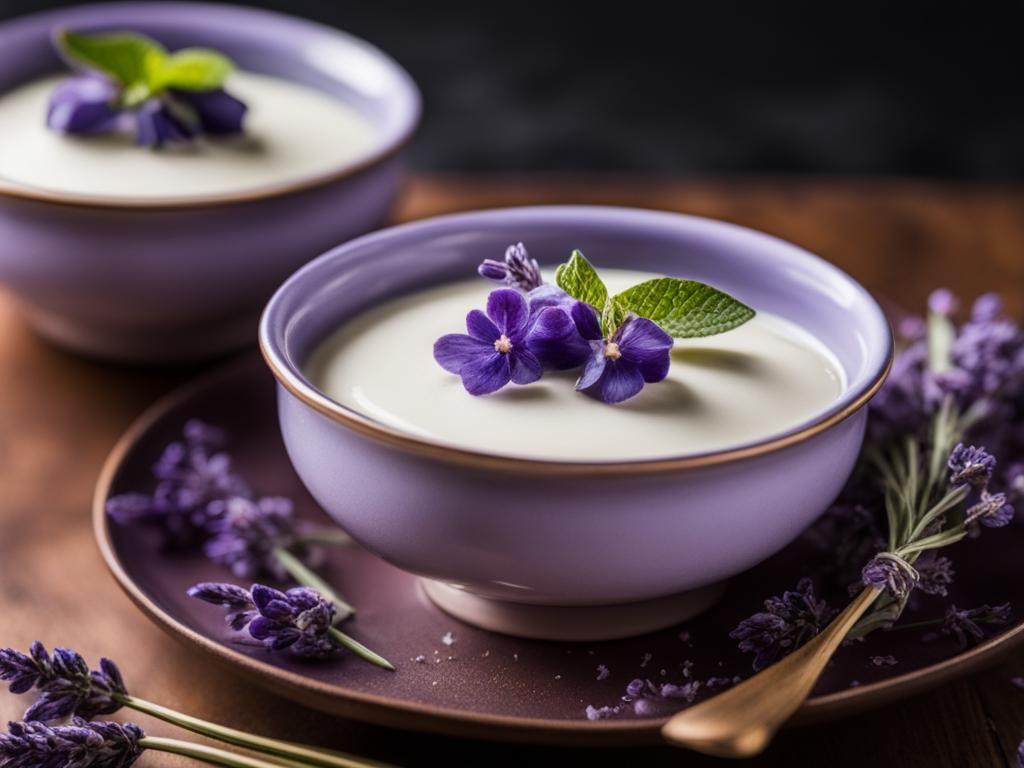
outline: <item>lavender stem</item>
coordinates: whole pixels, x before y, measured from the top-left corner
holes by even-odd
[[[165,752],[180,755],[213,765],[229,768],[281,768],[280,764],[259,759],[200,744],[193,743],[181,740],[146,736],[139,740],[139,746],[145,749]]]
[[[293,760],[300,765],[317,766],[325,768],[386,768],[385,764],[367,761],[339,752],[329,751],[260,736],[200,719],[145,700],[129,696],[119,696],[118,700],[126,706],[195,733],[248,749],[284,758],[291,764]],[[243,768],[258,768],[255,766],[246,766]]]
[[[390,671],[395,671],[395,667],[386,659],[342,632],[335,627],[331,627],[329,631],[332,638],[340,645],[348,649],[365,660]]]
[[[355,609],[336,592],[331,586],[284,547],[275,547],[274,556],[283,568],[300,584],[315,590],[328,600],[335,604],[337,611],[335,618],[335,624],[355,615]]]

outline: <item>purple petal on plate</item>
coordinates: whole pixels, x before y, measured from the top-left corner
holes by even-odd
[[[208,91],[192,91],[172,90],[173,96],[189,105],[194,109],[204,132],[213,135],[227,135],[241,132],[243,120],[248,107],[241,101],[221,89]]]
[[[603,402],[613,404],[624,401],[636,395],[642,390],[644,383],[644,378],[637,366],[627,362],[617,361],[609,361],[605,368],[604,372],[597,384],[598,395]]]
[[[281,592],[265,585],[255,584],[251,590],[252,599],[258,610],[262,613],[269,604],[273,601],[288,602],[287,596]]]
[[[571,313],[573,319],[581,336],[585,339],[592,340],[602,339],[602,335],[597,311],[590,305],[580,301],[576,301],[572,306]]]
[[[498,328],[484,312],[478,309],[474,309],[467,314],[466,323],[468,334],[472,337],[492,345],[494,341],[498,339],[501,334]]]
[[[100,132],[113,128],[119,114],[111,106],[117,94],[117,87],[107,79],[89,75],[84,75],[65,80],[58,85],[51,94],[47,116],[47,126],[53,130],[74,134],[87,134]]]
[[[511,336],[524,327],[528,318],[528,309],[526,299],[516,290],[505,288],[493,290],[488,296],[486,313],[497,327],[500,333]]]
[[[511,381],[516,384],[523,385],[531,383],[540,379],[542,375],[542,365],[536,356],[527,349],[521,347],[517,349],[515,348],[507,355]]]
[[[526,347],[538,358],[543,368],[550,370],[564,370],[576,368],[583,364],[591,355],[590,344],[580,336],[575,324],[566,310],[558,308],[548,307],[541,310],[536,316],[525,338]]]
[[[622,355],[622,359],[638,367],[645,381],[651,383],[663,380],[667,375],[670,365],[669,353],[673,345],[673,338],[651,320],[634,316],[624,323],[616,334],[616,339]]]
[[[461,370],[461,374],[464,387],[471,395],[483,395],[493,393],[508,384],[511,379],[508,355],[493,350],[489,356],[476,356],[467,361]]]
[[[470,360],[485,355],[489,356],[494,350],[493,342],[485,341],[463,334],[447,334],[436,341],[433,348],[433,354],[435,359],[442,368],[451,373],[460,374],[465,364]]]
[[[585,390],[596,384],[603,374],[608,361],[604,354],[604,345],[600,342],[591,342],[591,355],[574,387],[578,390]]]
[[[169,142],[184,141],[192,138],[194,134],[192,130],[166,107],[163,103],[156,99],[152,99],[140,107],[136,114],[136,141],[138,145],[157,147]]]

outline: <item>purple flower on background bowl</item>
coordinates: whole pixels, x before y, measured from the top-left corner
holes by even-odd
[[[374,141],[351,161],[302,178],[236,193],[140,198],[61,193],[0,179],[0,280],[18,300],[32,325],[43,335],[67,347],[98,356],[130,360],[167,361],[213,356],[252,341],[260,308],[283,278],[324,249],[382,225],[387,219],[403,178],[401,153],[419,121],[420,94],[406,72],[383,52],[356,38],[321,25],[266,11],[220,5],[161,3],[130,3],[74,7],[33,15],[0,25],[0,94],[42,76],[68,71],[54,51],[49,38],[56,27],[90,32],[127,29],[152,36],[171,48],[211,46],[230,56],[240,69],[296,81],[342,99],[374,125]],[[47,114],[40,114],[40,131],[46,131]]]
[[[785,546],[829,505],[852,471],[863,438],[868,402],[886,376],[892,355],[892,335],[883,312],[869,294],[847,274],[794,245],[748,229],[701,218],[667,213],[600,207],[539,207],[501,210],[441,217],[387,229],[338,247],[297,271],[275,294],[261,320],[260,340],[264,355],[279,384],[279,419],[289,457],[314,497],[352,537],[398,566],[423,577],[426,593],[451,614],[487,628],[514,634],[565,639],[601,639],[635,634],[676,623],[711,604],[726,579],[749,568]],[[844,369],[846,382],[839,399],[804,423],[754,442],[715,452],[650,460],[583,462],[519,459],[450,447],[395,430],[336,403],[316,388],[302,371],[311,351],[343,322],[371,306],[427,285],[463,279],[473,274],[482,254],[496,253],[522,239],[543,267],[559,263],[575,248],[602,256],[602,264],[690,278],[713,284],[754,307],[812,330]]]

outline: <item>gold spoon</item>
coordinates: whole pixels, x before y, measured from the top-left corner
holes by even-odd
[[[804,702],[831,657],[851,629],[880,594],[877,588],[865,588],[853,602],[813,639],[777,663],[723,693],[676,714],[662,727],[662,734],[668,741],[708,754],[721,757],[742,758],[754,756],[765,749],[776,732]]]

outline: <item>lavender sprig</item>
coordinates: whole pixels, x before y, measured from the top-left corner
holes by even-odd
[[[112,714],[125,707],[153,716],[196,733],[228,743],[305,764],[325,768],[360,768],[370,763],[351,756],[271,739],[202,720],[131,695],[116,664],[107,658],[101,659],[99,669],[91,671],[81,655],[71,649],[57,648],[51,656],[37,640],[26,654],[10,648],[0,649],[0,680],[7,682],[12,693],[23,694],[35,689],[41,694],[25,713],[26,724],[14,728],[7,741],[0,735],[0,768],[50,768],[64,763],[33,762],[42,755],[18,739],[34,734],[37,741],[49,734],[61,734],[60,729],[47,729],[47,723],[73,717],[102,735],[109,723],[85,723],[97,714]],[[167,750],[184,754],[200,745],[189,745],[185,742],[167,742],[176,748]],[[237,765],[226,760],[239,757],[223,752],[217,762],[224,765]],[[81,768],[105,768],[116,764],[87,762]],[[247,768],[268,768],[268,763],[254,760]],[[90,760],[106,752],[89,752]],[[4,752],[3,744],[10,746],[10,755]]]
[[[137,725],[106,722],[90,722],[82,718],[75,718],[70,725],[50,726],[37,721],[10,722],[8,732],[0,735],[0,768],[126,768],[133,764],[145,749],[143,732]]]
[[[482,277],[502,283],[511,288],[516,288],[525,292],[529,292],[541,286],[544,282],[537,261],[530,257],[523,243],[520,242],[507,247],[503,262],[487,258],[478,266],[478,274]]]
[[[282,592],[257,583],[249,590],[228,583],[200,583],[187,590],[190,596],[227,609],[226,623],[235,631],[245,630],[270,651],[287,650],[302,658],[321,659],[332,655],[341,647],[347,648],[369,662],[391,671],[395,669],[391,663],[333,626],[336,607],[315,590],[303,586]]]

